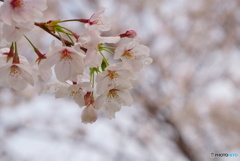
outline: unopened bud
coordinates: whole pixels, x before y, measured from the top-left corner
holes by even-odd
[[[97,109],[95,109],[93,105],[90,105],[86,107],[83,111],[81,116],[82,118],[82,122],[85,123],[92,123],[96,121],[98,117],[98,113]]]
[[[60,21],[61,20],[52,20],[48,21],[45,25],[50,31],[55,32],[55,29]]]
[[[124,37],[133,38],[137,36],[137,32],[134,30],[129,30],[124,33],[119,35],[122,39]]]
[[[89,104],[93,103],[92,100],[92,96],[91,95],[92,93],[91,92],[87,92],[84,97],[85,105],[89,105]]]

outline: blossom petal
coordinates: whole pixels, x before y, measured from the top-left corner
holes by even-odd
[[[99,109],[101,108],[106,101],[107,99],[107,94],[105,93],[101,95],[96,99],[95,104],[96,108]]]
[[[45,69],[39,68],[38,71],[39,69],[39,73],[42,80],[46,81],[50,80],[52,76],[52,72],[51,68],[49,69]]]
[[[131,94],[130,96],[129,92],[125,91],[119,91],[116,93],[120,96],[118,97],[122,100],[118,100],[121,101],[118,103],[120,103],[127,106],[131,106],[133,104],[133,100]]]
[[[56,65],[54,69],[56,74],[56,77],[59,81],[64,82],[71,78],[71,65],[67,63],[64,63],[64,61],[59,62],[57,65]]]
[[[48,55],[47,59],[44,60],[40,65],[41,68],[46,69],[50,68],[58,62],[60,58],[58,54],[54,54],[49,56]]]
[[[23,79],[24,80],[33,86],[34,85],[34,81],[33,77],[29,72],[22,68],[21,69],[21,74],[20,74]]]
[[[9,88],[12,88],[16,90],[24,90],[27,86],[28,85],[27,82],[20,77],[18,77],[14,75],[9,75],[8,80]]]
[[[115,117],[115,113],[119,111],[120,111],[121,107],[121,105],[120,105],[115,102],[109,102],[105,104],[103,109],[105,110],[103,111],[105,115],[106,116],[110,119],[116,118]]]
[[[65,97],[69,95],[68,88],[67,86],[62,86],[58,88],[55,94],[55,98],[60,98]]]
[[[85,104],[84,95],[82,94],[75,94],[73,97],[74,101],[81,107],[85,106]]]

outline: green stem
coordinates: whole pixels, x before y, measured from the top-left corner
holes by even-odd
[[[101,51],[99,51],[103,58],[103,59],[107,66],[109,66],[109,64],[106,58]]]
[[[59,37],[62,42],[63,46],[66,46],[65,42],[61,35],[58,31],[56,31]],[[72,43],[72,45],[73,45],[73,44]]]
[[[92,83],[92,87],[93,89],[95,84],[94,83],[94,71],[95,73],[94,68],[90,68],[90,82]],[[94,92],[92,91],[91,97],[94,99]]]
[[[115,50],[117,48],[111,47],[101,47],[104,48],[111,49]]]
[[[36,49],[36,48],[28,38],[28,37],[24,35],[24,36],[33,48],[35,51]]]
[[[45,25],[47,23],[39,23],[35,22],[34,24],[42,29],[56,38],[61,41],[64,41],[64,44],[67,44],[65,45],[71,47],[73,44],[70,42],[61,38],[57,35],[48,29]]]
[[[74,41],[72,39],[69,35],[70,34],[66,34],[68,38],[69,38],[73,45],[74,45]]]
[[[74,33],[70,30],[62,26],[60,27],[62,28],[69,32],[73,35]]]
[[[88,23],[89,21],[89,19],[72,19],[68,20],[63,20],[58,23],[66,22],[75,21],[84,23]]]
[[[94,83],[95,81],[94,80],[95,74],[94,76],[94,72],[93,70],[92,77],[92,87],[93,89],[95,84]]]
[[[114,53],[110,51],[103,48],[102,50],[103,50],[113,55],[114,55]]]

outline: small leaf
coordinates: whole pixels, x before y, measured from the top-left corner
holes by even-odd
[[[101,65],[102,71],[105,71],[105,69],[107,66],[106,62],[103,60]]]

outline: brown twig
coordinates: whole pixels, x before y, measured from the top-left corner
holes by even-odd
[[[47,28],[45,24],[47,23],[44,22],[40,23],[36,22],[34,24],[42,29],[53,36],[59,40],[63,42],[63,44],[64,44],[69,47],[73,46],[74,44],[71,42],[65,39],[64,39],[57,35]],[[79,48],[85,52],[87,51],[87,49],[83,47],[81,47]]]
[[[73,46],[73,43],[69,41],[59,37],[59,36],[54,33],[47,28],[45,24],[47,23],[41,23],[35,22],[34,24],[42,29],[56,38],[61,41],[63,41],[63,42],[65,45],[70,47]]]

